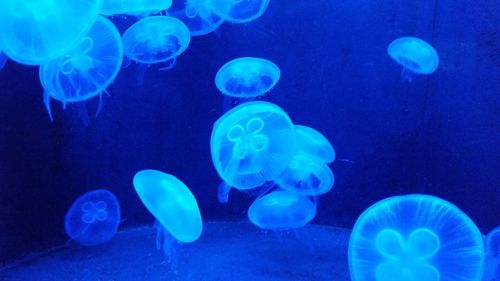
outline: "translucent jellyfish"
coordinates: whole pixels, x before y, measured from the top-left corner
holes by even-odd
[[[114,81],[120,70],[123,59],[123,47],[120,35],[114,24],[104,17],[99,17],[94,24],[86,36],[80,39],[79,45],[65,55],[57,59],[40,66],[39,74],[41,83],[44,88],[44,99],[47,110],[51,116],[50,103],[50,96],[64,104],[68,103],[84,101],[103,93],[110,84]]]
[[[135,15],[144,13],[153,12],[151,13],[167,10],[172,4],[172,0],[104,0],[103,7],[101,11],[102,15],[110,16],[111,15],[122,14]]]
[[[8,59],[8,58],[0,49],[0,69],[1,71],[4,67]]]
[[[300,152],[308,155],[318,159],[318,161],[326,163],[332,163],[335,159],[336,155],[334,149],[332,145],[325,136],[316,130],[310,127],[299,125],[294,125],[297,139],[297,147]]]
[[[280,107],[268,102],[257,101],[244,103],[227,112],[215,122],[211,137],[211,154],[214,165],[220,177],[229,185],[238,189],[251,189],[259,186],[278,177],[285,169],[295,153],[296,143],[294,127],[289,117]]]
[[[279,190],[277,190],[255,200],[248,210],[248,218],[252,223],[262,229],[277,230],[277,231],[298,228],[303,226],[310,222],[316,215],[316,206],[309,198],[301,196],[295,193]]]
[[[137,22],[127,29],[123,35],[123,40],[125,55],[132,60],[140,63],[149,64],[171,61],[186,50],[190,42],[190,31],[183,22],[176,18],[165,16],[149,16]]]
[[[349,244],[349,264],[352,281],[418,281],[422,280],[431,281],[445,280],[462,281],[477,281],[481,280],[483,269],[484,246],[481,234],[470,218],[455,206],[448,202],[432,196],[415,194],[411,195],[391,197],[375,204],[362,213],[354,225]]]
[[[387,49],[387,51],[390,57],[403,67],[401,75],[403,80],[411,82],[414,74],[431,74],[436,70],[439,64],[439,58],[437,53],[433,47],[426,42],[416,37],[402,37],[391,42]]]
[[[212,11],[212,0],[188,0],[184,1],[176,1],[168,11],[167,11],[170,16],[177,18],[184,22],[190,31],[191,36],[202,36],[215,31],[224,21]]]
[[[229,22],[236,23],[247,23],[255,20],[264,14],[269,4],[269,0],[213,0],[212,3],[214,12],[224,20]]]
[[[103,0],[81,0],[77,1],[59,0],[1,0],[0,5],[0,44],[9,58],[20,63],[30,65],[38,65],[60,57],[72,50],[81,40],[92,26],[102,7]]]
[[[72,239],[83,245],[88,246],[100,244],[107,242],[116,234],[120,221],[120,207],[117,198],[110,191],[102,189],[97,189],[86,193],[81,196],[72,204],[65,217],[65,230],[67,235]]]
[[[271,61],[264,59],[252,57],[241,57],[228,62],[221,67],[217,73],[215,79],[215,83],[218,89],[224,94],[228,96],[244,98],[250,98],[262,95],[270,91],[277,83],[280,77],[280,69]]]
[[[485,242],[486,249],[485,262],[485,270],[483,278],[483,281],[495,281],[500,280],[500,226],[499,226],[486,235]]]

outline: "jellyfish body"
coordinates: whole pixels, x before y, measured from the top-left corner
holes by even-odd
[[[72,239],[83,245],[88,246],[100,244],[107,242],[116,234],[120,220],[121,213],[119,204],[114,194],[107,190],[101,189],[97,189],[86,193],[79,197],[72,205],[66,214],[65,219],[65,230],[67,235]]]
[[[488,233],[485,238],[485,246],[486,250],[485,261],[485,269],[482,281],[496,281],[500,280],[500,227],[497,227]]]
[[[0,49],[0,70],[2,70],[5,66],[6,63],[8,59],[8,58]]]
[[[392,197],[381,201],[368,208],[358,219],[354,225],[349,244],[349,264],[352,281],[415,281],[419,280],[434,281],[443,280],[466,281],[477,281],[482,279],[484,249],[481,234],[470,218],[455,206],[448,202],[432,196],[415,194],[411,195]]]
[[[123,14],[134,15],[143,13],[148,12],[157,12],[165,10],[169,8],[172,4],[172,0],[104,0],[103,7],[100,14],[108,16],[119,14]]]
[[[180,19],[188,28],[190,30],[191,36],[202,36],[215,31],[224,21],[212,11],[213,9],[211,4],[212,0],[187,0],[185,1],[178,1],[173,4],[171,8],[167,11],[170,16]]]
[[[277,190],[255,200],[248,210],[248,217],[251,222],[260,228],[279,231],[302,227],[311,221],[316,216],[316,206],[309,198],[301,196],[295,193],[281,190]]]
[[[326,163],[332,163],[335,159],[336,155],[334,149],[332,145],[325,136],[318,131],[310,127],[301,125],[294,125],[295,129],[297,141],[297,147],[300,152],[308,155],[317,159],[318,161]]]
[[[402,76],[403,80],[411,81],[414,74],[431,74],[436,70],[439,64],[439,58],[437,53],[433,47],[426,42],[416,37],[402,37],[391,42],[387,49],[387,51],[390,57],[403,67]]]
[[[147,64],[166,62],[175,58],[185,51],[190,42],[190,34],[189,30],[183,22],[176,18],[165,16],[149,16],[137,22],[127,29],[123,35],[124,52],[127,57],[136,62]]]
[[[295,134],[292,122],[286,113],[279,107],[271,103],[258,101],[244,103],[230,110],[215,122],[211,137],[211,154],[214,165],[220,177],[229,185],[240,190],[254,188],[274,179],[282,173],[292,158],[296,148]]]
[[[215,13],[224,20],[229,22],[236,23],[247,23],[255,20],[264,14],[269,4],[269,0],[213,0],[212,2],[213,8]]]
[[[102,6],[103,0],[81,0],[77,1],[67,0],[1,0],[0,5],[0,44],[9,58],[22,64],[37,65],[50,61],[67,53],[77,45],[94,23]]]
[[[265,59],[252,57],[242,57],[230,61],[223,65],[216,74],[215,83],[218,89],[224,94],[228,96],[243,98],[250,98],[262,95],[270,91],[277,83],[280,77],[280,70],[277,65],[270,61]]]

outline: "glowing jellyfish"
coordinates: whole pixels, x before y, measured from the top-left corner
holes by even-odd
[[[317,159],[321,162],[328,163],[332,163],[335,159],[336,155],[333,147],[326,137],[322,134],[316,130],[310,127],[299,125],[294,125],[297,139],[297,147],[300,152],[308,155]]]
[[[262,229],[277,230],[285,230],[302,227],[311,221],[316,216],[316,206],[309,198],[301,196],[295,193],[279,190],[277,190],[255,200],[248,210],[248,218],[252,223]]]
[[[102,0],[81,0],[77,1],[65,0],[1,0],[0,5],[0,44],[9,58],[20,63],[30,65],[38,65],[50,61],[67,53],[75,47],[90,29],[102,7]]]
[[[221,67],[217,73],[215,79],[215,83],[218,89],[224,94],[228,96],[244,98],[249,98],[259,96],[269,92],[277,83],[280,77],[280,70],[275,64],[268,60],[254,57],[241,57],[228,62]]]
[[[110,16],[108,15],[124,14],[133,15],[152,12],[152,13],[162,11],[168,9],[172,4],[172,0],[104,0],[103,7],[100,14]]]
[[[212,3],[214,12],[224,20],[229,22],[236,23],[247,23],[255,20],[264,14],[269,4],[269,0],[213,0]]]
[[[127,29],[123,35],[123,40],[125,55],[132,60],[140,63],[149,64],[164,62],[174,59],[186,50],[190,42],[190,34],[189,30],[183,22],[176,18],[165,16],[149,16],[137,22]]]
[[[352,281],[418,281],[422,280],[431,281],[445,280],[462,281],[476,281],[481,280],[483,268],[484,247],[481,234],[470,218],[455,206],[448,202],[432,196],[415,194],[411,195],[392,197],[381,201],[370,207],[361,214],[354,226],[349,243],[349,264]]]
[[[485,270],[483,278],[484,281],[495,281],[500,280],[500,227],[497,227],[487,234],[485,240],[486,251],[485,260]]]
[[[120,207],[117,198],[110,191],[102,189],[97,189],[86,193],[79,197],[72,205],[68,211],[65,218],[65,230],[67,235],[72,239],[83,245],[90,246],[104,243],[110,240],[116,234],[120,220]]]
[[[108,86],[112,83],[119,72],[123,59],[123,47],[120,35],[113,23],[103,17],[99,17],[86,36],[81,39],[79,45],[69,53],[57,59],[45,64],[41,65],[39,72],[40,80],[44,88],[45,104],[50,116],[51,114],[49,97],[51,97],[65,104],[73,102],[79,102],[84,101],[103,93]]]
[[[205,35],[214,31],[223,23],[223,20],[212,11],[212,0],[188,0],[184,1],[180,1],[174,2],[173,6],[167,11],[169,15],[179,19],[186,24],[192,36],[198,36]]]
[[[399,64],[403,66],[402,74],[401,74],[404,81],[411,81],[414,74],[431,74],[436,70],[439,64],[439,58],[437,53],[433,47],[426,42],[416,37],[402,37],[391,42],[387,49],[389,56]]]
[[[244,103],[227,112],[215,122],[211,137],[211,154],[214,165],[220,177],[230,186],[240,189],[251,189],[259,186],[278,177],[285,169],[295,153],[296,147],[295,133],[293,125],[287,114],[279,107],[271,103],[259,101]]]
[[[0,53],[0,69],[1,71],[4,67],[8,59],[8,58],[1,50]]]

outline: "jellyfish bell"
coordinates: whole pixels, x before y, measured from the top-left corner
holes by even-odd
[[[200,36],[208,34],[216,30],[224,21],[213,12],[212,3],[211,5],[212,0],[189,0],[185,1],[178,1],[174,2],[171,8],[166,12],[171,16],[180,19],[188,28],[190,30],[191,36]]]
[[[224,20],[233,23],[247,23],[255,20],[262,16],[266,10],[269,4],[269,0],[244,0],[246,1],[238,0],[213,0],[212,3],[213,9],[216,14]]]
[[[294,125],[297,139],[297,147],[300,152],[308,155],[317,159],[321,162],[328,163],[332,163],[335,159],[336,156],[335,151],[332,145],[325,136],[318,131],[310,127],[301,125]]]
[[[146,13],[153,13],[166,10],[172,5],[172,0],[104,0],[103,7],[101,11],[102,15],[110,16],[119,14],[134,15]]]
[[[487,234],[485,238],[485,246],[486,250],[485,259],[485,268],[483,277],[483,281],[496,281],[499,276],[500,278],[500,226],[494,229]]]
[[[350,238],[348,254],[350,272],[352,281],[400,281],[423,280],[429,281],[448,280],[480,281],[483,273],[484,246],[481,234],[471,219],[457,207],[446,201],[439,198],[427,195],[414,194],[410,195],[390,197],[379,202],[370,207],[361,214],[355,224]]]

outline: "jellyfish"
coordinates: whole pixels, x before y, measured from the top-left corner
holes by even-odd
[[[350,272],[352,281],[418,281],[422,280],[431,281],[445,280],[462,281],[477,281],[481,280],[483,269],[484,246],[481,234],[471,219],[457,207],[442,199],[427,195],[414,194],[410,195],[390,197],[375,204],[364,211],[355,223],[350,239],[348,254]]]
[[[222,19],[213,13],[211,4],[212,0],[188,0],[184,1],[176,1],[167,12],[171,16],[180,19],[188,28],[190,30],[191,36],[200,36],[205,35],[214,31],[223,23]]]
[[[2,70],[5,66],[8,59],[8,58],[0,49],[0,70]]]
[[[120,207],[117,198],[110,191],[103,189],[96,189],[88,192],[80,196],[72,205],[66,214],[65,219],[65,231],[68,236],[80,244],[85,246],[89,246],[101,244],[108,242],[116,233],[120,222]]]
[[[108,16],[119,14],[135,15],[145,13],[153,13],[166,10],[172,5],[172,0],[104,0],[103,7],[100,14]]]
[[[485,240],[486,255],[485,256],[485,268],[484,275],[482,281],[495,281],[500,280],[500,226],[494,229],[486,235]]]
[[[335,159],[336,155],[334,149],[332,145],[325,136],[313,128],[301,125],[294,125],[295,129],[297,141],[297,146],[299,151],[310,156],[315,158],[319,161],[325,163],[332,163]]]
[[[220,17],[224,20],[233,23],[247,23],[255,20],[264,14],[269,4],[269,0],[213,0],[212,3],[214,12]]]
[[[316,204],[308,198],[295,193],[281,190],[277,190],[255,200],[249,208],[248,211],[248,217],[251,222],[258,227],[264,229],[279,231],[287,230],[302,227],[311,221],[316,215]]]
[[[228,185],[241,190],[254,188],[262,185],[267,181],[272,181],[282,173],[294,155],[296,148],[296,143],[294,127],[289,117],[281,108],[274,104],[260,101],[244,103],[227,112],[215,122],[211,137],[211,154],[214,165],[219,175]]]
[[[29,65],[39,65],[65,55],[75,47],[87,33],[95,21],[102,6],[103,0],[81,0],[77,1],[65,0],[1,0],[0,5],[0,44],[8,57],[19,63]]]
[[[401,37],[391,42],[387,49],[389,56],[399,64],[402,65],[403,69],[401,74],[403,81],[411,82],[414,74],[431,74],[436,70],[439,64],[439,58],[437,53],[433,47],[426,42],[416,37]]]
[[[101,94],[106,91],[106,88],[112,83],[119,72],[123,59],[123,47],[120,35],[114,24],[104,17],[99,17],[94,24],[86,36],[81,39],[79,45],[65,55],[57,59],[42,65],[39,70],[39,75],[41,83],[44,89],[44,99],[47,110],[51,119],[50,97],[51,97],[63,103],[82,102]]]

